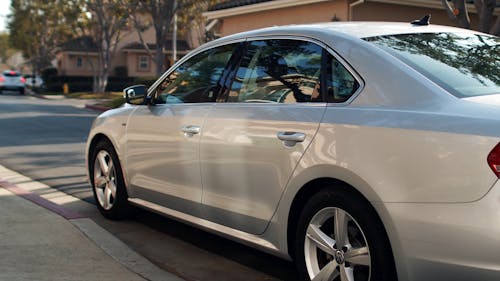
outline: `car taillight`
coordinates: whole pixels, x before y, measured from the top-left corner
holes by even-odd
[[[496,176],[500,178],[500,143],[498,144],[497,144],[489,154],[487,158],[487,161],[490,167],[496,175]]]
[[[21,83],[25,83],[26,81],[27,80],[23,77],[20,78]]]
[[[5,82],[5,78],[2,76],[0,76],[0,82]]]

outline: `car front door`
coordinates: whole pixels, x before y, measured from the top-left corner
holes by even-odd
[[[129,187],[129,197],[142,200],[158,205],[197,216],[199,215],[202,192],[199,158],[199,149],[200,133],[203,129],[205,117],[213,107],[220,89],[220,79],[236,45],[232,44],[213,48],[194,55],[170,73],[150,92],[151,97],[151,105],[138,106],[131,116],[127,124],[126,157],[127,172],[126,176]]]
[[[303,154],[314,137],[326,108],[320,84],[321,76],[323,50],[318,44],[309,41],[285,39],[249,41],[244,55],[231,85],[223,94],[225,102],[216,104],[213,109],[208,112],[203,130],[200,151],[201,170],[203,182],[203,215],[208,220],[243,231],[254,234],[263,233],[272,217],[289,178]]]

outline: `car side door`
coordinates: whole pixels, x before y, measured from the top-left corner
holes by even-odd
[[[213,106],[220,90],[220,81],[226,66],[238,44],[230,44],[208,49],[192,56],[164,76],[149,93],[150,105],[138,106],[129,119],[127,126],[126,155],[127,179],[131,201],[140,200],[197,216],[199,215],[202,192],[199,157],[199,146],[200,136],[206,116]]]
[[[327,106],[322,94],[327,91],[321,88],[324,49],[318,44],[309,40],[287,39],[273,39],[271,40],[249,40],[246,49],[231,85],[222,95],[223,103],[217,103],[207,115],[202,136],[200,151],[201,170],[203,182],[203,214],[206,219],[232,228],[254,234],[260,234],[264,232],[275,211],[290,176],[315,135]]]

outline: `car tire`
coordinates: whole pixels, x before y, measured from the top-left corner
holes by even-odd
[[[115,150],[109,141],[100,141],[93,149],[91,155],[89,165],[89,171],[94,197],[97,207],[103,216],[110,219],[117,220],[126,218],[130,213],[131,207],[128,203],[128,196],[123,177],[121,166]]]
[[[23,95],[25,94],[25,89],[24,88],[20,88],[19,91],[20,94]]]
[[[295,244],[295,261],[302,280],[308,280],[371,281],[396,281],[397,277],[390,245],[382,223],[369,203],[360,196],[347,188],[337,188],[336,187],[321,190],[309,199],[302,210],[297,226]]]

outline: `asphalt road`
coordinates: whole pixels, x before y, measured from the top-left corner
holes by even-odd
[[[86,201],[94,203],[91,190],[86,180],[84,157],[84,147],[87,134],[93,120],[98,113],[83,108],[85,102],[77,100],[45,100],[27,96],[22,96],[14,93],[0,94],[0,164],[34,179]],[[103,219],[94,208],[83,210],[75,210],[84,213],[135,250],[165,270],[175,273],[186,280],[295,280],[297,275],[292,263],[263,253],[242,245],[152,213],[138,210],[134,217],[125,221],[114,222]]]

